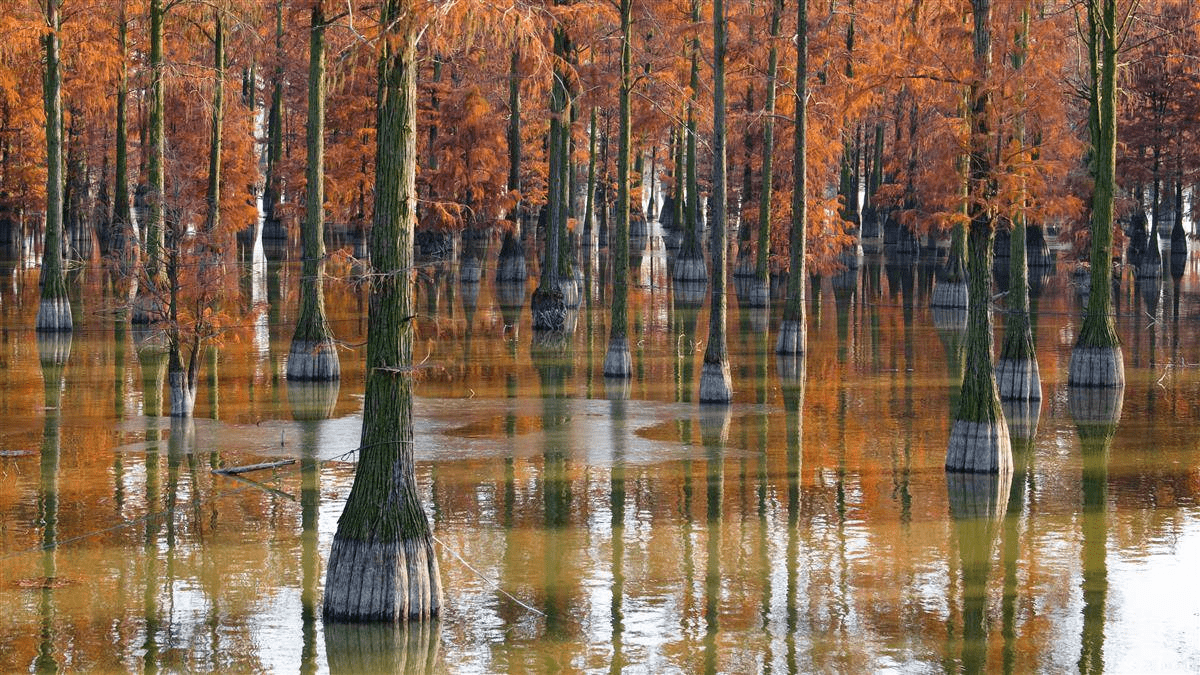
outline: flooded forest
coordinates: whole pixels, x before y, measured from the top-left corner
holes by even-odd
[[[0,0],[0,671],[544,673],[1199,672],[1200,668],[1200,298],[1200,12],[1187,0],[456,0]]]

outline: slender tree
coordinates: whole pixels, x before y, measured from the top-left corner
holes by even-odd
[[[1116,118],[1118,38],[1119,25],[1117,18],[1117,0],[1088,0],[1085,42],[1089,57],[1090,93],[1090,120],[1094,181],[1092,204],[1090,259],[1090,290],[1086,314],[1071,355],[1068,382],[1071,386],[1123,388],[1125,383],[1123,356],[1112,312],[1112,266],[1115,165],[1117,126]]]
[[[686,179],[683,238],[677,261],[674,267],[674,280],[682,282],[705,282],[707,277],[700,238],[701,220],[697,158],[697,122],[696,118],[700,86],[699,63],[699,36],[690,40],[690,66],[689,97],[686,108],[686,140],[684,152]],[[700,0],[691,0],[690,11],[692,24],[700,23]]]
[[[770,251],[770,238],[773,186],[773,162],[778,56],[778,44],[782,21],[783,0],[772,0],[770,22],[770,44],[768,58],[766,101],[764,112],[762,179],[759,200],[757,251],[755,270],[755,279],[748,300],[750,306],[765,307],[769,304],[769,281],[768,258]]]
[[[790,266],[784,312],[776,347],[777,355],[798,355],[806,352],[806,301],[805,297],[807,229],[807,118],[808,86],[807,79],[808,33],[807,0],[797,0],[797,28],[796,41],[797,49],[794,138],[792,211],[790,233]]]
[[[630,215],[630,152],[631,138],[630,97],[632,85],[631,62],[631,0],[619,0],[621,31],[621,74],[619,100],[619,131],[617,205],[615,236],[611,244],[613,264],[613,297],[608,350],[604,362],[604,377],[628,379],[633,375],[627,336],[627,310],[628,298]]]
[[[42,40],[45,57],[43,80],[43,98],[45,113],[45,134],[47,151],[45,240],[41,276],[41,300],[36,321],[36,328],[38,332],[71,331],[73,326],[70,305],[67,296],[62,254],[63,222],[63,156],[62,139],[63,129],[60,0],[45,0],[44,15],[46,25]]]
[[[411,276],[416,199],[416,33],[417,29],[412,0],[384,0],[380,25],[385,26],[379,63],[379,95],[377,113],[376,198],[371,243],[372,275],[368,321],[367,372],[360,454],[353,485],[335,535],[327,569],[323,615],[327,621],[390,621],[425,620],[437,616],[442,603],[441,580],[428,520],[419,501],[414,462],[412,345],[414,304]]]
[[[699,403],[732,403],[732,385],[726,343],[727,334],[726,261],[727,227],[726,120],[725,64],[727,44],[724,0],[713,0],[714,45],[713,50],[714,131],[713,136],[713,221],[710,225],[710,247],[712,270],[710,324],[699,388]]]
[[[954,413],[945,467],[948,471],[1011,474],[1012,460],[1010,440],[998,393],[992,362],[993,335],[990,308],[990,289],[994,225],[990,202],[996,188],[989,153],[992,146],[990,77],[992,52],[991,45],[992,15],[991,0],[972,0],[974,76],[970,86],[970,158],[968,261],[969,290],[965,366],[960,399]]]
[[[1041,401],[1041,383],[1029,316],[1028,270],[1026,252],[1025,198],[1021,189],[1017,207],[1012,219],[1009,259],[1009,290],[1006,301],[1007,309],[1004,338],[996,372],[1001,400],[1014,401]],[[1021,12],[1021,26],[1016,39],[1016,47],[1012,59],[1014,69],[1019,71],[1024,65],[1027,53],[1029,26],[1029,10],[1026,6]],[[1018,112],[1016,127],[1016,141],[1023,151],[1025,143],[1024,112]],[[1023,96],[1018,95],[1017,106],[1023,107]]]
[[[302,244],[303,252],[300,306],[287,364],[287,379],[292,380],[330,381],[340,379],[340,363],[326,315],[323,288],[325,269],[324,218],[324,154],[326,75],[325,57],[326,45],[325,33],[329,20],[326,15],[323,0],[312,4],[310,28],[310,49],[308,79],[308,109],[306,125],[306,151],[307,157],[306,180],[306,207],[302,230]]]

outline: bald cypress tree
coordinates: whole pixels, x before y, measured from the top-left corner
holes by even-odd
[[[605,377],[628,379],[632,376],[631,358],[628,345],[627,329],[628,281],[629,276],[630,196],[630,149],[631,141],[630,96],[632,83],[631,66],[631,44],[630,40],[632,0],[620,0],[621,40],[621,78],[619,100],[619,147],[618,154],[617,217],[615,237],[612,243],[613,269],[613,296],[609,342],[603,368]]]
[[[1099,0],[1087,3],[1087,37],[1091,83],[1090,120],[1094,181],[1092,208],[1090,261],[1090,290],[1085,317],[1071,356],[1068,381],[1070,386],[1113,388],[1123,388],[1125,383],[1123,356],[1112,312],[1112,273],[1113,221],[1116,145],[1117,46],[1118,42],[1117,0]]]
[[[777,355],[794,355],[806,353],[806,342],[805,255],[807,239],[807,118],[806,113],[808,92],[807,83],[807,0],[798,0],[797,13],[797,50],[793,172],[794,178],[790,243],[790,267],[785,308],[776,347]]]
[[[328,564],[324,605],[325,620],[350,622],[426,620],[439,614],[441,603],[441,581],[428,520],[418,498],[414,462],[412,345],[414,300],[411,277],[416,198],[416,29],[411,0],[384,0],[381,20],[386,29],[381,47],[377,117],[376,195],[371,243],[372,278],[368,328],[366,387],[359,460],[352,489],[338,524]]]
[[[70,305],[67,296],[62,254],[64,189],[62,137],[63,129],[61,47],[60,35],[60,0],[45,0],[44,8],[46,25],[42,40],[45,58],[43,81],[43,98],[45,113],[45,130],[47,154],[45,239],[41,277],[41,300],[36,320],[36,328],[38,332],[71,331],[73,326]]]
[[[323,288],[325,265],[324,224],[324,147],[326,80],[325,71],[325,33],[327,21],[321,1],[312,6],[310,28],[310,51],[308,81],[306,200],[305,218],[302,227],[302,244],[303,252],[300,306],[287,364],[287,379],[292,380],[328,381],[340,379],[340,363],[326,315]]]
[[[732,402],[732,386],[727,349],[727,300],[725,292],[728,272],[726,262],[727,224],[726,123],[725,63],[727,45],[724,0],[714,0],[713,7],[714,45],[714,61],[713,208],[713,221],[710,225],[710,247],[712,266],[711,302],[709,336],[704,356],[699,389],[699,403],[726,403]]]
[[[1012,460],[1009,435],[999,398],[992,362],[993,335],[990,308],[990,283],[994,224],[989,202],[995,187],[989,155],[992,135],[990,120],[991,95],[987,86],[991,68],[991,0],[972,0],[975,77],[970,86],[971,137],[969,163],[971,196],[969,200],[968,259],[968,318],[965,366],[961,394],[953,419],[945,467],[948,471],[1011,474]]]

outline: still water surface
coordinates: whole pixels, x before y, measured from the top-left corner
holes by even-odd
[[[360,420],[365,306],[363,291],[336,280],[328,288],[332,327],[342,341],[343,383],[332,391],[288,386],[283,376],[298,292],[298,267],[261,265],[246,269],[241,302],[262,308],[253,325],[205,359],[194,423],[162,418],[165,359],[105,310],[102,274],[88,269],[77,274],[76,330],[69,344],[35,340],[37,271],[5,266],[0,277],[0,671],[57,670],[127,671],[694,672],[1036,671],[1199,672],[1200,651],[1200,288],[1194,260],[1181,282],[1121,289],[1118,308],[1129,382],[1116,428],[1073,419],[1064,380],[1081,307],[1065,270],[1048,277],[1036,304],[1036,338],[1045,394],[1032,443],[1015,443],[1017,471],[1010,482],[948,479],[942,471],[961,335],[937,327],[927,304],[932,268],[866,262],[861,272],[827,280],[811,316],[806,387],[780,375],[771,337],[757,328],[779,322],[730,304],[730,351],[737,402],[728,409],[709,411],[694,403],[708,311],[676,307],[662,255],[647,255],[636,270],[630,313],[634,381],[614,390],[599,375],[607,343],[606,290],[590,282],[574,335],[560,351],[532,349],[527,295],[514,310],[485,265],[482,286],[461,283],[457,263],[426,267],[419,278],[417,476],[439,545],[446,611],[440,622],[423,630],[324,626],[319,617],[325,558],[351,481]],[[239,479],[212,474],[212,468],[283,459],[298,463]],[[593,256],[586,280],[602,278],[606,263]]]

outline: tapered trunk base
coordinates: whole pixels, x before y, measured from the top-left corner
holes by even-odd
[[[798,355],[804,354],[806,350],[806,327],[801,321],[785,320],[781,324],[777,340],[776,354],[781,356]]]
[[[968,285],[966,281],[938,281],[934,287],[929,305],[934,308],[965,310],[968,306]]]
[[[739,286],[737,295],[739,303],[743,308],[765,308],[770,306],[770,280],[762,280],[752,277],[741,281],[735,280],[735,286]]]
[[[708,279],[708,271],[703,256],[691,256],[681,257],[675,261],[673,272],[673,277],[676,282],[697,282],[706,283]]]
[[[951,472],[978,473],[1012,473],[1012,458],[1009,431],[1006,423],[1002,418],[993,422],[980,422],[956,420],[951,430],[945,466],[945,470]]]
[[[64,297],[57,298],[41,298],[35,324],[37,332],[69,332],[73,330],[73,320],[69,300]]]
[[[526,259],[518,241],[514,240],[512,249],[502,251],[499,257],[496,275],[496,283],[526,282],[527,276]]]
[[[1042,397],[1039,367],[1036,358],[1020,359],[1002,359],[996,363],[996,376],[999,393],[1001,400],[1030,401],[1040,401]]]
[[[395,542],[382,542],[345,539],[335,535],[328,563],[323,610],[325,620],[332,622],[387,622],[424,621],[437,617],[441,609],[442,597],[440,574],[431,539],[426,535]]]
[[[161,320],[163,317],[162,307],[157,298],[149,294],[139,290],[133,301],[132,311],[130,313],[130,320],[132,324],[141,325],[149,325]]]
[[[732,402],[732,386],[730,368],[727,360],[723,360],[719,363],[704,362],[701,373],[698,399],[700,403],[727,404]]]
[[[744,307],[742,310],[744,314],[746,325],[751,333],[760,335],[768,333],[771,315],[768,301],[766,305],[759,307]]]
[[[560,285],[552,290],[547,290],[540,287],[534,292],[531,301],[532,327],[534,331],[549,332],[562,332],[565,328],[567,309]]]
[[[340,379],[340,363],[335,344],[329,337],[319,340],[310,340],[294,339],[289,352],[286,370],[286,376],[289,381],[335,381]]]
[[[170,417],[191,417],[194,411],[197,389],[194,383],[189,383],[186,372],[182,370],[168,372],[168,380],[170,395]]]
[[[603,366],[603,374],[605,378],[617,378],[630,379],[632,372],[631,357],[627,338],[612,338],[609,343]]]
[[[1068,386],[1087,388],[1124,388],[1125,378],[1122,350],[1120,346],[1108,347],[1077,347],[1072,350],[1069,368]]]

